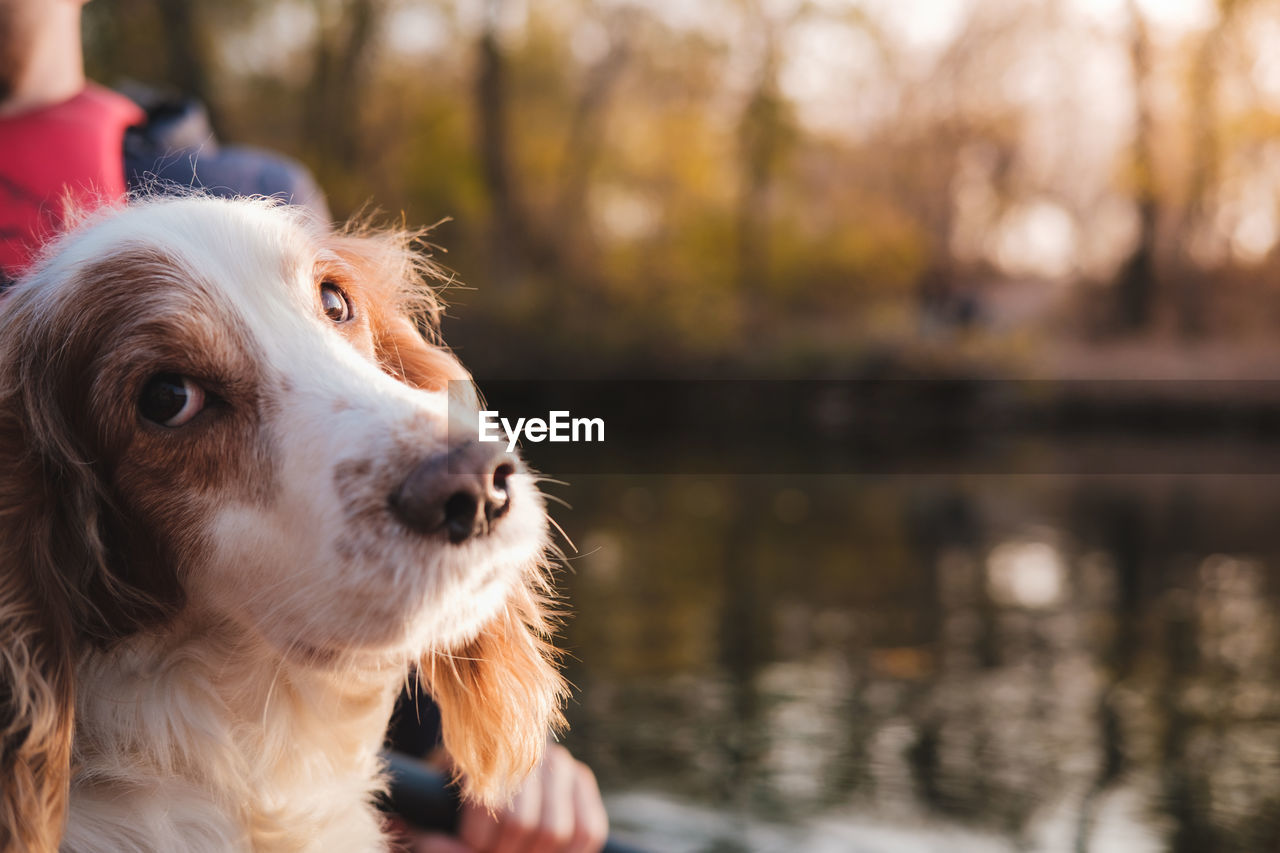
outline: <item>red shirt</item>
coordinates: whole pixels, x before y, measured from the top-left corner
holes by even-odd
[[[42,243],[62,228],[68,208],[85,209],[123,200],[126,190],[123,155],[124,130],[144,120],[143,110],[127,98],[90,83],[77,95],[67,101],[0,119],[0,270],[14,277],[23,270]]]

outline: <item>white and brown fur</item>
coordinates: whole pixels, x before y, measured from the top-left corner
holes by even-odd
[[[0,715],[0,851],[376,851],[388,845],[373,802],[381,781],[378,754],[395,695],[415,667],[441,708],[445,742],[471,798],[498,804],[537,761],[565,694],[547,639],[546,520],[539,494],[523,469],[509,479],[510,513],[487,534],[457,544],[408,530],[387,511],[387,496],[413,465],[447,447],[448,381],[468,378],[451,353],[421,335],[412,317],[433,302],[405,234],[391,232],[330,234],[293,209],[271,202],[184,197],[95,214],[57,242],[0,303]],[[200,416],[178,429],[149,424],[137,412],[142,383],[163,371],[191,376],[217,398]],[[321,311],[320,283],[341,286],[355,306],[355,318],[338,326]]]

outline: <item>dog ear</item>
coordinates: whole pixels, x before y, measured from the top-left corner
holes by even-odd
[[[68,397],[83,396],[78,384],[65,381],[74,357],[49,358],[51,340],[61,341],[65,351],[75,348],[23,291],[8,295],[0,328],[0,455],[7,463],[0,467],[0,850],[56,851],[63,831],[70,784],[76,654],[88,623],[104,621],[93,591],[114,582],[105,571],[101,493],[92,469],[71,437],[65,406]]]
[[[423,661],[419,671],[441,712],[443,739],[465,796],[492,808],[504,804],[541,759],[548,737],[565,726],[561,710],[569,690],[555,663],[557,653],[549,641],[548,588],[542,568],[531,569],[532,577],[513,594],[502,612],[470,643],[450,654],[438,653]]]
[[[37,274],[6,294],[0,318],[0,457],[6,461],[0,467],[0,850],[55,851],[62,833],[70,781],[76,666],[79,650],[91,644],[107,645],[168,611],[181,597],[177,579],[152,570],[160,563],[145,558],[155,546],[122,515],[102,479],[102,460],[85,444],[97,434],[86,409],[85,376],[102,335],[91,323],[112,311],[55,310],[43,297]],[[107,273],[102,269],[84,272],[86,278]],[[137,274],[126,266],[118,275]]]
[[[0,584],[0,850],[55,851],[61,838],[69,789],[73,714],[73,638],[66,606],[59,605],[58,558],[52,521],[40,496],[31,494],[32,484],[40,482],[40,472],[31,470],[30,455],[18,440],[14,422],[0,422],[0,452],[7,461],[0,476]]]

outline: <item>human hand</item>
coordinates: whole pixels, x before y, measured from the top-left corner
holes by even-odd
[[[591,769],[573,758],[567,749],[557,744],[550,744],[543,760],[525,782],[508,807],[492,813],[486,808],[470,803],[463,804],[460,816],[458,838],[436,834],[413,834],[409,849],[415,853],[597,853],[603,847],[608,831],[608,821],[597,782]]]

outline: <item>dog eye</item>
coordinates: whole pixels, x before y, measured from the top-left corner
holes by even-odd
[[[178,427],[187,423],[205,407],[205,391],[188,377],[173,373],[164,373],[151,378],[143,388],[138,405],[141,416],[154,423],[168,427]]]
[[[329,282],[322,282],[321,287],[321,303],[324,314],[335,323],[345,322],[351,318],[354,312],[349,299],[340,288]]]

